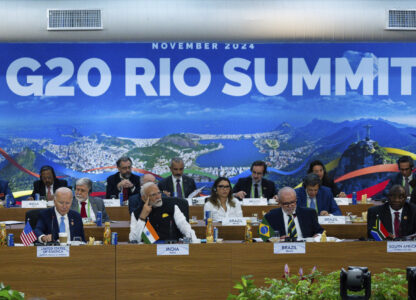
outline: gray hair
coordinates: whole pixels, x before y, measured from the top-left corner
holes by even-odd
[[[132,165],[132,161],[130,157],[126,156],[123,156],[119,158],[116,163],[117,167],[120,167],[122,161],[123,162],[129,161]]]
[[[282,199],[283,195],[286,194],[291,193],[295,195],[296,197],[296,191],[292,188],[287,186],[282,188],[278,190],[278,196],[279,200]]]
[[[152,182],[148,182],[144,184],[141,187],[140,192],[141,196],[144,196],[145,195],[148,188],[154,185],[156,185],[156,184]]]
[[[57,198],[59,194],[70,194],[71,196],[71,200],[73,194],[71,189],[67,187],[61,187],[57,189],[54,194],[54,199],[56,199]]]
[[[173,165],[173,163],[180,163],[184,164],[183,159],[179,157],[175,157],[171,159],[170,166],[171,168]]]
[[[89,178],[85,177],[83,178],[81,178],[77,180],[75,185],[78,186],[87,186],[89,190],[90,193],[92,190],[92,182]]]
[[[156,183],[156,177],[151,174],[147,174],[149,173],[145,174],[144,174],[141,179],[141,185],[145,185],[143,184],[150,182]]]
[[[303,187],[312,186],[321,185],[321,181],[318,175],[313,173],[308,173],[310,174],[307,174],[303,181]]]

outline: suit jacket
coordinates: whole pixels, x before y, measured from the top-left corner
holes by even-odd
[[[191,177],[184,175],[182,175],[182,182],[184,194],[184,198],[187,198],[192,192],[196,190],[196,186],[195,182]],[[159,189],[163,192],[163,191],[167,191],[170,192],[170,196],[174,197],[174,188],[172,178],[172,176],[169,176],[169,177],[162,179],[158,184]]]
[[[389,191],[392,186],[398,184],[398,185],[402,185],[403,183],[403,177],[401,173],[400,172],[396,174],[395,174],[391,177],[389,182],[383,192],[383,194],[386,198],[388,195]],[[409,180],[409,184],[412,188],[413,189],[412,192],[413,194],[413,191],[416,187],[416,173],[413,173],[413,178],[410,182]]]
[[[59,239],[59,227],[57,218],[55,213],[55,209],[56,208],[53,207],[42,210],[39,214],[38,220],[34,231],[37,237],[41,236],[43,234],[47,235],[52,234],[54,240]],[[68,214],[70,234],[70,240],[72,241],[75,236],[80,236],[85,243],[84,230],[82,220],[80,214],[74,211],[69,210]]]
[[[8,185],[8,182],[6,181],[0,180],[0,200],[5,200],[6,196],[7,195],[11,196],[11,204],[14,204],[15,202],[15,200],[11,191]]]
[[[296,216],[298,219],[302,234],[304,238],[308,237],[312,237],[316,234],[324,232],[318,221],[316,210],[308,208],[296,207]],[[282,208],[275,208],[266,214],[265,217],[268,222],[273,229],[279,231],[280,235],[288,235],[285,229],[285,227]]]
[[[367,234],[369,238],[372,238],[371,231],[375,225],[377,216],[378,215],[380,219],[386,230],[390,233],[394,232],[392,224],[392,216],[391,216],[389,203],[385,203],[385,204],[377,206],[372,207],[368,209],[367,218]],[[400,236],[405,236],[410,235],[416,233],[416,206],[410,203],[405,203],[402,211],[400,227],[399,230]]]
[[[324,186],[320,186],[318,192],[316,196],[317,205],[319,214],[324,210],[331,214],[341,216],[342,214],[338,206],[335,201],[330,188]],[[306,188],[302,187],[295,190],[297,195],[297,205],[300,207],[307,207],[307,197]]]
[[[117,188],[117,184],[121,181],[120,174],[118,171],[117,173],[112,175],[107,178],[106,195],[107,200],[108,199],[112,197],[110,196],[115,196],[117,199],[120,192],[121,191]],[[131,182],[135,187],[135,189],[133,193],[129,188],[128,193],[129,197],[135,194],[140,193],[140,176],[139,176],[132,174],[131,175],[129,179]]]
[[[244,191],[246,193],[246,197],[244,198],[251,198],[252,177],[251,176],[243,178],[240,178],[236,184],[233,188],[233,193],[236,193],[240,191]],[[263,197],[269,199],[276,195],[276,191],[275,184],[271,181],[264,178],[262,178],[262,193]]]
[[[35,180],[33,184],[34,186],[32,194],[32,197],[35,198],[35,194],[37,194],[37,193],[41,196],[46,197],[46,189],[45,184],[41,181],[43,180]],[[53,192],[55,193],[56,190],[61,187],[68,187],[67,181],[56,178],[56,179],[53,184]]]
[[[97,215],[97,212],[100,211],[102,212],[102,221],[105,222],[110,221],[110,219],[105,209],[105,207],[104,203],[102,199],[97,197],[91,197],[90,195],[89,199],[92,209],[95,215]],[[77,212],[80,210],[80,204],[79,202],[75,197],[72,202],[71,209]]]

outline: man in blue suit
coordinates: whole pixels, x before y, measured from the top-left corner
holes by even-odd
[[[332,192],[328,187],[321,186],[321,181],[318,175],[310,172],[304,179],[302,188],[296,189],[297,199],[297,205],[301,207],[307,207],[315,209],[319,215],[323,216],[332,215],[342,215],[340,210],[333,197]]]
[[[79,213],[71,210],[70,209],[72,202],[73,195],[71,189],[62,186],[61,188],[57,189],[54,195],[54,202],[55,206],[41,211],[35,228],[35,233],[39,241],[44,243],[48,242],[55,241],[59,238],[59,233],[66,233],[68,237],[68,240],[72,241],[76,237],[80,237],[85,243],[85,239],[83,225],[81,217]]]
[[[296,192],[293,188],[285,187],[280,189],[278,193],[279,202],[281,207],[272,210],[264,216],[265,218],[274,231],[279,231],[281,238],[290,237],[299,239],[316,236],[315,235],[323,232],[323,228],[319,225],[316,211],[314,209],[304,208],[297,206]]]
[[[14,204],[15,202],[15,200],[11,191],[8,185],[8,182],[6,181],[0,180],[0,201],[6,200],[5,199],[8,194],[11,200],[11,204]]]

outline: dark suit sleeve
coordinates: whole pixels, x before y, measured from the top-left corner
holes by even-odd
[[[367,212],[367,236],[370,240],[371,239],[373,238],[371,234],[372,227],[375,225],[376,219],[376,207],[371,207],[373,208],[369,208]]]
[[[40,236],[44,234],[49,234],[48,229],[48,223],[46,222],[52,222],[52,220],[47,220],[47,219],[46,215],[42,212],[41,212],[37,221],[36,226],[34,230],[35,235],[36,235],[38,239],[39,237]]]
[[[111,196],[115,196],[117,199],[120,192],[117,188],[117,184],[114,175],[112,175],[107,178],[106,193],[106,198],[110,200]]]
[[[312,232],[312,236],[314,236],[316,234],[321,233],[323,232],[323,228],[320,225],[318,221],[318,216],[316,210],[312,209],[309,211],[311,212]]]
[[[330,190],[328,194],[329,206],[329,213],[334,215],[337,216],[341,216],[342,214],[333,196],[331,191]]]
[[[241,191],[245,191],[244,186],[243,178],[240,178],[237,182],[233,188],[233,192],[234,194],[239,192]],[[242,200],[241,198],[240,200]]]
[[[40,188],[39,186],[40,182],[41,181],[37,180],[33,182],[33,189],[31,197],[35,199],[36,192],[37,193],[41,194],[40,193]]]
[[[269,199],[273,198],[276,194],[276,189],[275,185],[273,181],[267,180],[267,190],[266,195],[265,195],[267,199]]]

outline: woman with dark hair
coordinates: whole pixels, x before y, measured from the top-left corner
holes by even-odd
[[[331,178],[330,179],[327,173],[324,165],[321,161],[317,160],[316,160],[312,162],[311,162],[307,173],[313,173],[317,175],[318,175],[321,180],[322,185],[330,188],[334,197],[346,197],[345,193],[340,191],[340,190]]]
[[[240,201],[234,199],[232,193],[231,184],[228,178],[224,177],[220,177],[215,180],[211,192],[211,196],[207,200],[204,206],[204,217],[206,211],[211,211],[211,216],[214,221],[221,221],[225,218],[234,217],[243,217]]]

